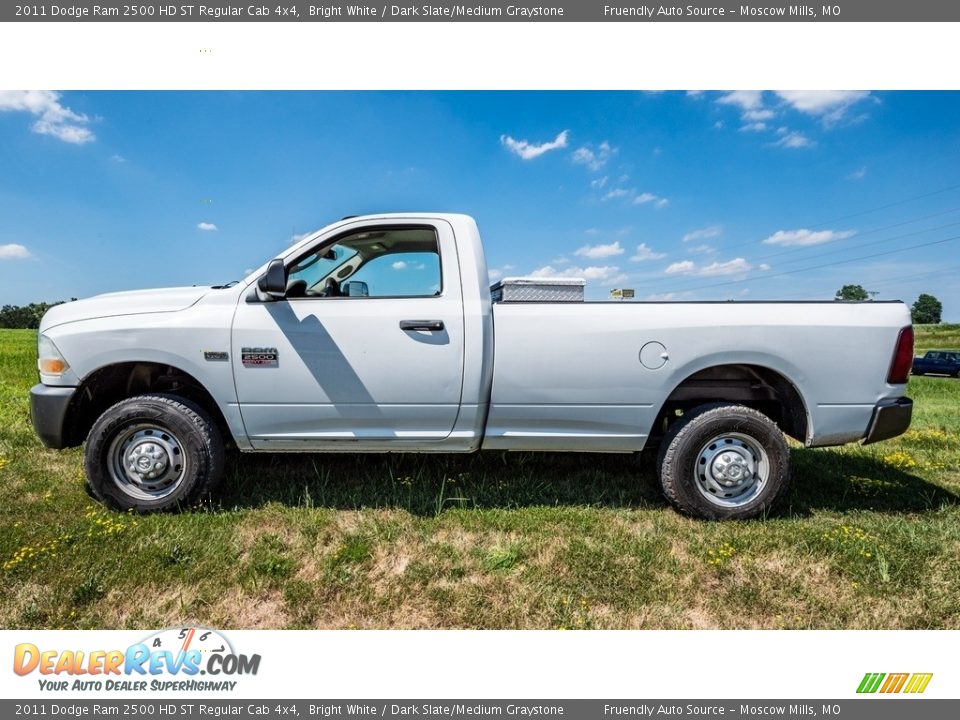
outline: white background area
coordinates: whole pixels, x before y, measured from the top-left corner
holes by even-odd
[[[213,22],[199,23],[25,23],[0,27],[0,86],[4,89],[735,89],[953,89],[958,86],[957,25],[948,23],[643,23],[639,22],[575,23],[436,23],[376,22],[351,23]]]
[[[194,680],[238,679],[237,690],[231,693],[167,693],[168,697],[194,696],[199,699],[274,698],[571,699],[711,698],[716,699],[838,699],[858,697],[855,692],[865,672],[934,672],[924,695],[875,696],[879,701],[908,702],[916,698],[960,698],[956,656],[960,631],[300,631],[224,631],[237,654],[262,655],[258,675],[234,678],[194,675]],[[1,695],[8,698],[96,698],[96,693],[40,693],[37,672],[19,678],[11,672],[15,644],[29,641],[42,650],[124,650],[152,633],[133,631],[0,631],[0,661],[4,670]],[[183,680],[192,678],[163,674],[161,680]],[[150,679],[132,674],[114,679]],[[46,677],[73,680],[68,675]]]

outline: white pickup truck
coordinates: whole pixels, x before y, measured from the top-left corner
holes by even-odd
[[[667,499],[687,514],[716,520],[761,515],[786,493],[791,474],[785,434],[810,447],[883,440],[906,430],[913,405],[904,395],[913,355],[910,314],[901,302],[595,302],[525,299],[529,286],[508,283],[494,302],[477,225],[466,215],[412,213],[347,218],[310,235],[238,283],[225,285],[112,293],[56,306],[43,317],[39,337],[39,383],[30,392],[35,431],[49,448],[85,445],[85,470],[92,493],[112,508],[150,511],[183,507],[212,492],[223,473],[225,436],[244,452],[472,452],[478,450],[636,452],[659,445],[658,471]]]

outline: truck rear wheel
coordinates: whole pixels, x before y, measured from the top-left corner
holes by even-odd
[[[761,413],[745,406],[716,403],[698,407],[687,413],[668,430],[660,449],[658,464],[661,483],[665,496],[678,510],[695,517],[714,520],[745,519],[763,515],[786,494],[790,481],[790,462],[789,449],[782,433],[775,423]]]
[[[113,509],[143,512],[168,511],[191,505],[209,495],[223,476],[224,450],[222,439],[214,423],[203,409],[186,399],[173,395],[152,394],[133,397],[113,405],[94,423],[85,443],[85,467],[88,486],[96,498]]]

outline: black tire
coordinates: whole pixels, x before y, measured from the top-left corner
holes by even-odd
[[[713,520],[746,519],[764,515],[787,493],[791,479],[789,449],[783,434],[775,423],[762,413],[744,406],[719,403],[701,405],[688,412],[668,429],[660,448],[658,466],[662,489],[669,502],[682,512],[694,517]]]
[[[84,448],[87,483],[93,496],[114,510],[134,510],[141,513],[173,510],[192,505],[208,497],[223,477],[224,465],[224,448],[221,436],[215,424],[203,409],[189,400],[174,395],[152,394],[133,397],[113,405],[98,418],[89,432]],[[136,464],[145,460],[145,472],[157,473],[156,478],[141,474]],[[163,466],[163,475],[157,469]]]

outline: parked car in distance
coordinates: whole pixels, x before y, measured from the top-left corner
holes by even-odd
[[[704,519],[760,517],[788,491],[791,455],[785,435],[809,447],[876,442],[902,434],[910,424],[912,403],[905,393],[914,347],[909,311],[902,302],[584,302],[582,282],[541,278],[505,278],[491,291],[479,231],[473,219],[464,215],[415,213],[347,218],[306,237],[237,283],[116,293],[55,306],[42,318],[38,346],[40,383],[32,389],[32,417],[37,433],[49,448],[85,445],[85,471],[92,494],[111,508],[144,512],[185,507],[211,492],[223,475],[225,438],[243,452],[470,452],[484,450],[630,453],[659,446],[657,468],[665,496],[681,511]]]
[[[923,356],[914,358],[912,365],[912,375],[926,375],[933,374],[960,377],[960,350],[929,350]]]

